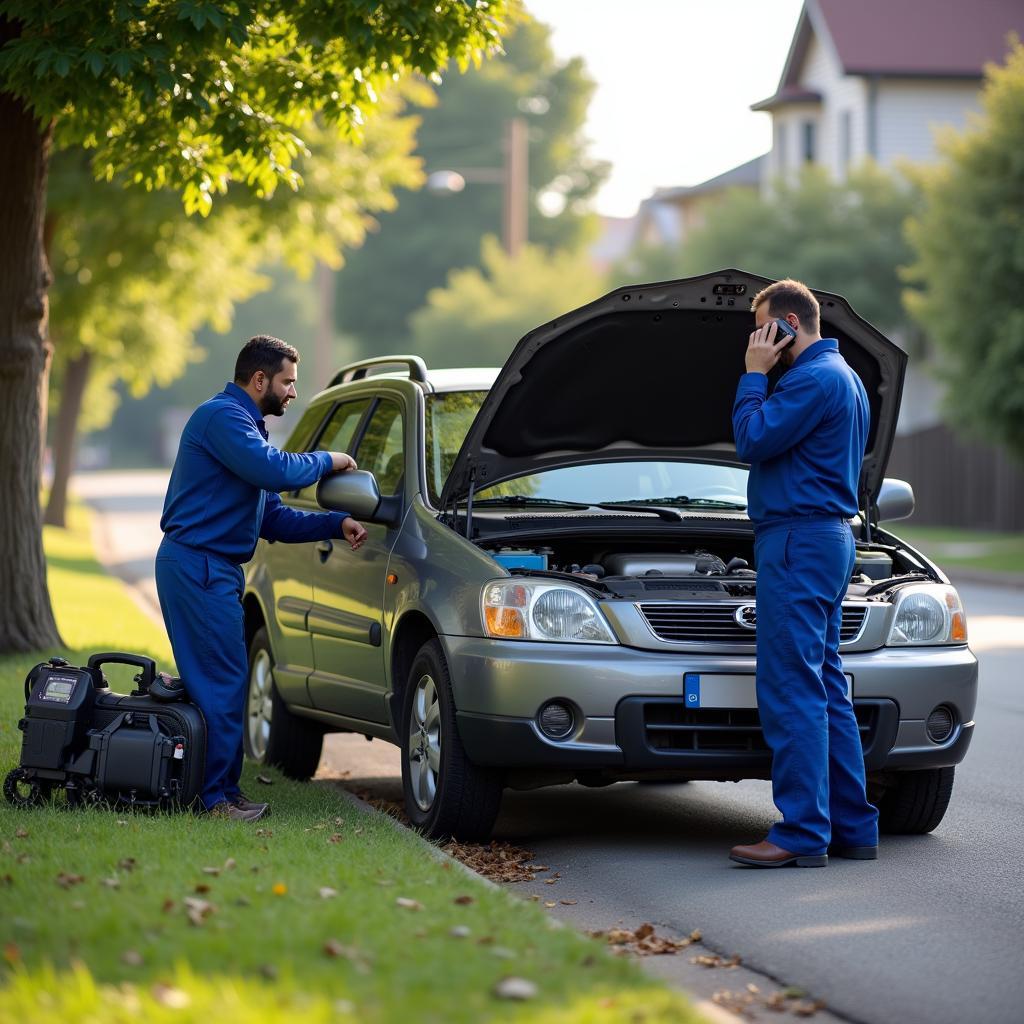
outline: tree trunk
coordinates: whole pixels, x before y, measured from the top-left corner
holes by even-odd
[[[66,524],[66,504],[69,479],[74,467],[77,435],[77,426],[91,365],[91,352],[83,351],[67,363],[64,375],[53,445],[54,462],[52,486],[44,520],[45,524],[64,528]]]
[[[7,93],[0,93],[0,122],[4,127],[5,158],[0,162],[0,266],[0,476],[3,492],[0,502],[0,654],[51,648],[61,644],[50,602],[41,534],[40,483],[40,379],[44,368],[47,331],[47,288],[51,280],[43,249],[43,227],[52,124],[43,127],[21,101]],[[11,35],[11,24],[0,18],[0,44]]]
[[[40,413],[40,472],[45,470],[45,454],[47,439],[49,404],[49,386],[54,350],[52,339],[48,335],[44,340],[44,364],[40,379],[39,391]],[[51,264],[51,246],[55,225],[55,218],[47,215],[44,222],[43,238],[44,242],[44,255],[47,265]]]

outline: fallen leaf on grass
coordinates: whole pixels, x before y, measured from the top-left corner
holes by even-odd
[[[128,825],[128,821],[126,820],[117,820],[116,822],[117,826],[126,826]]]
[[[631,952],[639,956],[674,954],[700,940],[700,933],[695,931],[685,938],[676,940],[657,935],[654,926],[649,923],[644,923],[634,930],[616,928],[605,931],[597,931],[589,933],[596,938],[603,938],[621,952]]]
[[[5,962],[12,966],[21,962],[21,951],[17,944],[12,942],[9,942],[4,945],[2,954]]]
[[[57,884],[63,888],[68,889],[75,885],[79,884],[85,881],[85,876],[77,874],[61,871],[57,876]]]
[[[326,886],[320,888],[318,892],[321,899],[329,899],[337,896],[337,890]]]
[[[468,926],[462,925],[454,926],[449,930],[449,936],[456,938],[466,938],[470,936],[471,930]]]
[[[270,837],[273,835],[273,831],[269,829],[261,828],[256,831],[256,837]]]
[[[355,947],[343,944],[339,940],[331,938],[324,943],[323,950],[328,957],[346,959],[352,963],[358,973],[364,974],[369,973],[370,965],[366,954]]]
[[[119,879],[115,876],[102,879],[102,885],[112,889],[119,889],[121,884]]]
[[[466,894],[457,896],[453,899],[453,903],[457,905],[469,905],[476,901],[474,896]]]
[[[506,977],[498,982],[492,991],[495,996],[500,999],[522,1001],[528,1000],[536,997],[538,990],[537,985],[530,980],[519,977]]]
[[[0,877],[0,885],[10,886],[13,885],[13,877],[8,873]]]
[[[203,894],[207,893],[211,891],[211,885],[204,883],[197,883],[194,888],[194,891],[199,894]]]
[[[259,783],[266,785],[273,785],[273,779],[267,776],[262,774],[258,774],[256,778]]]
[[[202,868],[202,872],[205,874],[216,877],[221,873],[221,868],[214,866],[207,866]]]
[[[223,867],[224,871],[235,869],[237,861],[232,857],[228,857],[225,861]]]
[[[15,838],[28,838],[29,834],[28,830],[23,828],[18,828],[15,833]]]
[[[215,912],[216,908],[211,902],[194,897],[186,897],[183,901],[188,919],[192,925],[198,927],[202,926],[204,919],[208,916]]]
[[[151,993],[155,1001],[165,1007],[175,1009],[183,1009],[190,1005],[190,996],[183,990],[164,983],[157,983],[151,988]]]
[[[398,897],[396,900],[396,905],[404,909],[415,911],[419,911],[423,909],[423,904],[414,899],[403,897]]]
[[[167,897],[163,902],[161,910],[165,913],[169,912],[174,909],[176,904],[174,900]]]
[[[136,865],[136,859],[133,857],[126,857],[118,861],[117,867],[122,870],[127,871],[133,871]]]
[[[326,840],[330,843],[335,844],[342,842],[344,837],[341,833],[334,833]]]
[[[710,968],[718,968],[729,969],[737,967],[741,964],[742,959],[737,955],[727,958],[717,954],[712,955],[701,955],[691,958],[691,963]]]
[[[137,950],[126,950],[121,955],[121,960],[125,965],[136,967],[142,965],[144,961],[142,956]]]

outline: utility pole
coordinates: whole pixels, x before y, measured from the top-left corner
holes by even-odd
[[[528,236],[528,138],[526,121],[521,117],[514,117],[506,123],[504,144],[503,207],[503,241],[507,254],[514,258],[526,243]]]

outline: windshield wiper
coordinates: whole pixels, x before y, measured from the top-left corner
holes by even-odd
[[[721,499],[691,497],[680,495],[657,498],[646,498],[630,499],[615,502],[616,505],[625,506],[635,505],[644,506],[676,506],[689,507],[698,506],[745,510],[747,506],[745,502],[734,502]]]
[[[481,499],[477,499],[474,503],[475,507],[488,506],[508,505],[520,507],[531,506],[548,506],[579,509],[585,509],[591,506],[587,504],[564,500],[516,494],[501,496],[497,496]]]

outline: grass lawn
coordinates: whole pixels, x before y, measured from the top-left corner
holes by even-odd
[[[541,908],[509,896],[428,855],[421,840],[354,806],[328,784],[296,784],[269,770],[272,787],[258,783],[249,765],[242,783],[249,793],[273,800],[273,817],[254,825],[186,816],[148,816],[49,807],[20,811],[0,802],[0,1023],[51,1024],[79,1021],[325,1022],[351,1020],[479,1021],[483,1020],[681,1022],[700,1020],[684,998],[642,975],[634,964],[609,954],[604,944],[552,926]],[[93,559],[86,511],[74,508],[70,531],[46,530],[51,593],[67,650],[60,652],[76,665],[98,650],[120,649],[153,655],[164,668],[170,664],[166,639]],[[0,657],[0,768],[4,773],[18,761],[23,678],[40,656]],[[534,983],[537,993],[523,1002],[498,998],[494,986],[511,975]],[[109,672],[114,688],[126,693],[129,680]]]
[[[926,554],[945,570],[960,567],[996,572],[1024,573],[1024,534],[965,530],[941,527],[927,527],[893,523],[892,532]]]

